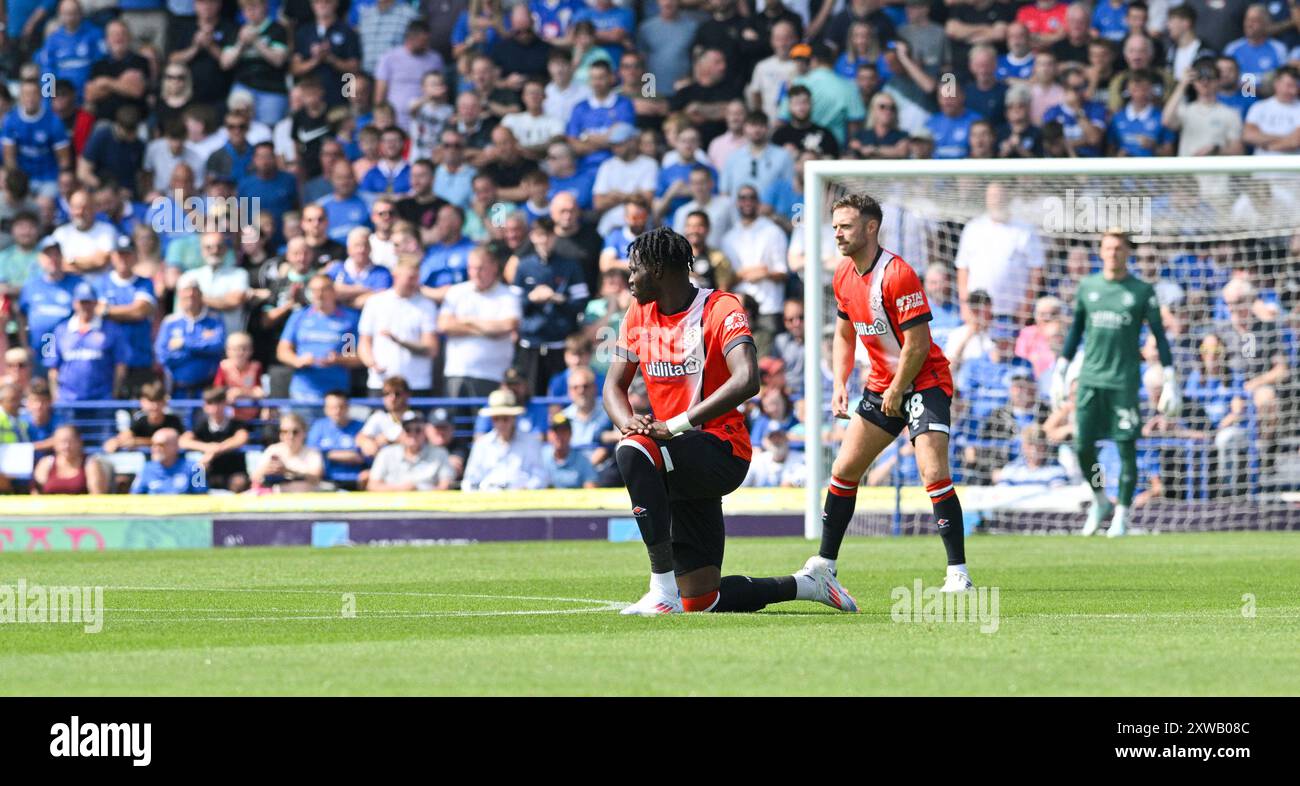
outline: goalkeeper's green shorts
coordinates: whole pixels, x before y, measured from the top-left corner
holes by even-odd
[[[1089,387],[1081,385],[1077,388],[1076,411],[1076,442],[1080,444],[1094,443],[1098,440],[1135,441],[1140,437],[1142,423],[1137,389],[1119,390]]]

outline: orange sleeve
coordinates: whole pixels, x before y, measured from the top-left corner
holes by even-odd
[[[640,325],[640,310],[634,302],[629,307],[625,317],[620,326],[619,336],[614,351],[615,357],[634,363],[640,362],[641,346],[640,338],[643,332]]]
[[[735,295],[728,293],[720,293],[710,309],[706,326],[709,337],[716,337],[716,344],[721,348],[723,357],[739,343],[753,343],[747,314],[740,301]]]
[[[932,316],[922,283],[912,268],[901,259],[894,259],[885,281],[885,304],[901,333],[914,326],[931,320]]]

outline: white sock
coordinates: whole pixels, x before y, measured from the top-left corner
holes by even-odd
[[[651,573],[650,587],[658,590],[670,597],[674,598],[679,596],[679,591],[674,572],[671,571],[663,573]]]
[[[1129,507],[1125,505],[1116,505],[1112,522],[1112,523],[1119,522],[1126,524],[1129,511]]]
[[[947,571],[948,575],[959,574],[968,575],[968,571],[966,566],[963,562],[962,564],[948,566]]]
[[[810,575],[795,575],[796,585],[796,600],[814,600],[816,596],[817,583]]]

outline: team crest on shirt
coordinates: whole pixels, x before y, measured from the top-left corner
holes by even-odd
[[[1100,294],[1094,291],[1089,293],[1088,298],[1089,302],[1097,302],[1100,298]]]
[[[1131,293],[1125,292],[1122,297],[1122,304],[1126,307],[1130,307],[1134,305],[1135,301],[1134,297]]]
[[[685,329],[683,333],[683,339],[685,351],[689,354],[700,343],[701,333],[701,329],[697,326],[692,326]]]
[[[881,293],[879,289],[873,288],[870,295],[870,306],[873,313],[878,313],[882,311],[883,303]]]

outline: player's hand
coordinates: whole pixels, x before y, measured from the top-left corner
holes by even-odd
[[[654,420],[648,427],[648,436],[657,441],[667,441],[672,439],[674,435],[663,421]]]
[[[881,411],[888,417],[902,417],[902,405],[903,393],[891,385],[882,395]]]
[[[621,430],[624,436],[630,436],[636,434],[649,434],[651,425],[655,422],[653,416],[646,414],[634,414],[624,425]]]
[[[1069,363],[1059,358],[1054,369],[1050,389],[1051,404],[1054,410],[1058,410],[1064,406],[1068,398],[1068,389],[1067,376]]]
[[[849,397],[846,387],[841,385],[836,385],[833,392],[831,403],[831,410],[834,418],[845,419],[849,419],[848,409]]]
[[[1176,373],[1172,367],[1165,367],[1162,389],[1156,409],[1163,415],[1171,419],[1177,418],[1181,411],[1181,398],[1178,388]]]

